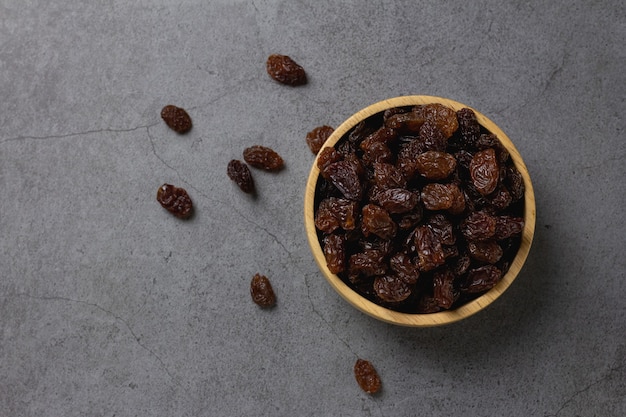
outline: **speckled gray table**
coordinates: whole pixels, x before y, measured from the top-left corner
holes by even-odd
[[[0,8],[0,416],[457,416],[626,416],[625,139],[626,11],[621,1],[376,1],[154,1],[2,0]],[[382,99],[403,94],[439,95],[472,105],[498,124],[517,145],[533,177],[537,203],[537,230],[528,262],[513,286],[488,309],[460,323],[440,328],[408,329],[377,322],[347,305],[322,278],[308,250],[302,219],[303,189],[313,157],[303,139],[308,130],[323,123],[335,126],[357,110]],[[256,200],[240,192],[226,177],[226,163],[251,144],[269,145],[284,155],[287,169],[277,174],[254,172],[259,194]],[[267,55],[276,52],[290,55],[307,69],[309,85],[291,89],[271,81],[263,69]],[[187,188],[197,206],[194,218],[184,223],[172,217],[155,202],[156,189],[165,181]],[[384,391],[372,398],[358,389],[351,371],[357,356],[373,361],[383,379]],[[271,277],[279,300],[276,309],[265,311],[251,303],[247,285],[256,271]],[[176,136],[160,121],[160,108],[169,102],[187,108],[195,124],[189,135]]]

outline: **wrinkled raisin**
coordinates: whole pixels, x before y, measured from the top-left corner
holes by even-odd
[[[419,261],[419,267],[421,271],[430,271],[445,263],[445,256],[439,239],[432,230],[432,229],[427,226],[421,226],[416,228],[415,239],[415,244]]]
[[[183,134],[189,131],[192,127],[192,122],[190,117],[188,113],[182,108],[172,105],[166,105],[161,111],[161,117],[170,128],[179,134]]]
[[[362,229],[363,233],[366,237],[372,234],[387,240],[392,239],[395,235],[397,230],[397,226],[392,219],[387,211],[382,207],[372,204],[366,204],[362,210]]]
[[[419,155],[416,159],[416,167],[418,172],[425,178],[433,180],[442,180],[448,178],[456,168],[456,159],[451,155],[447,153],[438,151],[428,151]]]
[[[461,194],[461,192],[457,185],[453,183],[447,184],[431,183],[424,186],[421,193],[421,199],[426,209],[434,211],[439,210],[446,210],[451,209]]]
[[[470,214],[461,224],[461,231],[467,240],[484,240],[494,237],[496,230],[496,218],[483,211],[479,211]]]
[[[381,387],[381,380],[377,372],[373,366],[369,361],[358,358],[354,366],[354,372],[356,380],[361,389],[368,394],[374,394],[380,391]]]
[[[176,217],[184,219],[190,217],[193,211],[193,203],[186,190],[169,184],[164,184],[157,190],[157,200],[165,209]]]
[[[494,148],[489,148],[478,152],[474,155],[470,164],[470,174],[474,185],[479,192],[483,195],[487,195],[493,192],[497,187],[499,179],[499,167]]]
[[[362,252],[356,253],[350,256],[349,261],[349,275],[352,281],[358,280],[359,276],[370,277],[384,275],[387,271],[387,266],[384,261],[385,253],[382,251],[374,249],[369,249]]]
[[[494,264],[499,261],[503,254],[502,248],[493,240],[487,240],[483,241],[472,241],[468,242],[468,249],[470,256],[478,261],[487,263]]]
[[[445,309],[449,309],[453,304],[455,297],[453,285],[455,275],[448,269],[443,269],[434,273],[433,284],[433,297],[439,307]]]
[[[276,303],[276,297],[270,282],[268,278],[265,276],[257,273],[253,276],[250,287],[250,290],[253,301],[258,305],[264,308],[273,307]]]
[[[518,201],[523,197],[525,189],[523,179],[521,174],[515,166],[511,165],[512,166],[507,167],[506,176],[505,182],[509,191],[513,201]]]
[[[348,161],[343,160],[341,161],[335,162],[323,167],[321,170],[323,176],[329,180],[347,199],[358,201],[362,198],[363,192],[361,181],[358,174],[357,169],[354,165]]]
[[[355,229],[358,215],[358,204],[352,200],[330,197],[321,202],[318,209],[315,214],[315,224],[317,229],[327,233],[331,233],[337,229],[341,228],[346,231]]]
[[[389,213],[394,214],[406,213],[414,209],[419,201],[419,195],[406,189],[398,188],[393,188],[381,192],[376,195],[376,202]]]
[[[502,274],[499,268],[493,265],[485,265],[478,268],[473,269],[469,271],[466,282],[463,288],[467,293],[478,293],[486,291],[494,287],[500,279]]]
[[[263,169],[267,171],[277,171],[283,168],[284,164],[284,160],[277,152],[270,148],[264,146],[256,145],[244,149],[243,154],[244,159],[249,165],[259,169]]]
[[[235,182],[239,187],[243,191],[247,193],[254,193],[255,189],[252,175],[247,165],[239,160],[231,160],[227,167],[227,174],[231,180]]]
[[[268,57],[266,64],[266,69],[271,78],[280,83],[292,86],[302,85],[307,83],[307,77],[304,68],[299,65],[289,56],[277,54],[273,54]]]
[[[402,279],[396,276],[390,275],[386,275],[375,278],[373,285],[375,292],[379,299],[386,303],[398,303],[407,299],[411,294],[411,287]]]
[[[419,277],[419,269],[417,265],[410,256],[405,253],[399,252],[391,257],[389,261],[390,268],[394,271],[397,276],[408,284],[412,285],[416,283]]]
[[[495,218],[495,230],[494,235],[496,240],[501,240],[520,235],[522,232],[525,224],[524,219],[520,217],[504,216],[499,216]]]
[[[465,147],[470,148],[475,147],[480,135],[480,125],[473,110],[468,108],[463,108],[456,112],[459,126],[459,130]]]
[[[327,266],[331,273],[336,274],[344,271],[345,267],[346,257],[345,237],[343,235],[331,234],[325,237],[323,241],[323,251],[327,264]]]
[[[308,146],[313,154],[317,154],[328,139],[334,131],[332,127],[325,125],[315,128],[306,134],[306,142]]]

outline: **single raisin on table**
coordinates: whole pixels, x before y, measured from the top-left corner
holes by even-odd
[[[192,122],[190,117],[188,113],[182,108],[177,107],[173,105],[166,105],[161,112],[161,117],[170,128],[179,134],[183,134],[189,131],[192,127]]]
[[[244,159],[249,165],[259,169],[263,169],[267,171],[277,171],[283,168],[284,164],[284,160],[277,152],[270,148],[264,146],[256,145],[244,149],[243,154]]]
[[[157,190],[157,201],[169,212],[179,218],[184,219],[191,216],[193,209],[193,203],[186,190],[182,188],[176,187],[170,184],[164,184]]]
[[[369,394],[376,394],[381,388],[381,380],[377,372],[373,366],[369,361],[362,359],[358,359],[354,366],[354,372],[357,383],[363,391]]]
[[[273,307],[276,303],[276,297],[270,282],[268,278],[265,276],[257,273],[253,276],[250,287],[250,290],[253,301],[258,305],[264,308]]]
[[[227,167],[227,174],[231,180],[235,182],[239,187],[242,191],[253,194],[255,190],[253,178],[249,168],[246,164],[238,160],[231,160]]]
[[[289,56],[277,54],[273,54],[268,57],[266,64],[266,69],[271,78],[280,83],[292,86],[302,85],[307,83],[307,77],[304,69],[299,65]]]
[[[332,127],[325,125],[315,128],[306,134],[306,142],[310,149],[313,154],[317,154],[328,139],[334,131]]]

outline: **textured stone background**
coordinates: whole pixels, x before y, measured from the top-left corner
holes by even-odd
[[[414,416],[626,416],[625,136],[626,12],[622,1],[283,1],[1,0],[0,5],[0,381],[0,416]],[[512,287],[488,309],[460,323],[441,328],[407,329],[378,322],[348,306],[322,278],[308,250],[302,219],[303,189],[313,157],[303,141],[307,131],[321,124],[338,125],[351,114],[375,101],[403,94],[440,95],[471,105],[498,124],[518,146],[533,178],[537,202],[537,229],[529,261]],[[271,146],[283,155],[288,167],[277,175],[254,172],[259,192],[256,201],[238,191],[225,175],[226,163],[251,144]],[[308,70],[310,84],[296,89],[278,85],[265,74],[265,58],[274,52],[288,54]],[[176,221],[155,202],[156,189],[166,181],[187,188],[196,204],[196,216],[189,222]],[[280,302],[273,311],[261,311],[249,301],[248,280],[256,271],[270,276]],[[384,381],[383,393],[372,398],[359,390],[351,370],[357,356],[372,360]],[[167,129],[158,114],[168,102],[187,108],[196,126],[181,138]]]

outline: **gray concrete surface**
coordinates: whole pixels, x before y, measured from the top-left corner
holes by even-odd
[[[1,0],[0,11],[0,416],[543,416],[626,416],[625,135],[626,11],[621,1],[278,1],[157,1]],[[512,287],[486,310],[462,322],[441,328],[407,329],[378,322],[348,306],[322,278],[310,254],[302,221],[303,189],[313,157],[303,139],[314,126],[339,123],[354,112],[380,99],[407,94],[439,95],[472,105],[497,123],[517,145],[533,177],[537,203],[537,230],[529,261]],[[255,200],[241,193],[225,176],[226,163],[251,144],[270,145],[283,155],[288,167],[278,174],[254,173],[260,195]],[[275,52],[290,55],[308,70],[310,84],[296,89],[278,85],[265,74],[265,58]],[[169,216],[155,201],[156,189],[165,181],[187,188],[196,205],[196,216],[186,223]],[[248,282],[256,271],[271,277],[279,300],[276,309],[264,312],[249,301]],[[351,371],[357,356],[371,360],[385,384],[382,393],[372,398],[358,389]],[[187,108],[196,126],[187,136],[175,136],[159,118],[160,108],[169,102]]]

